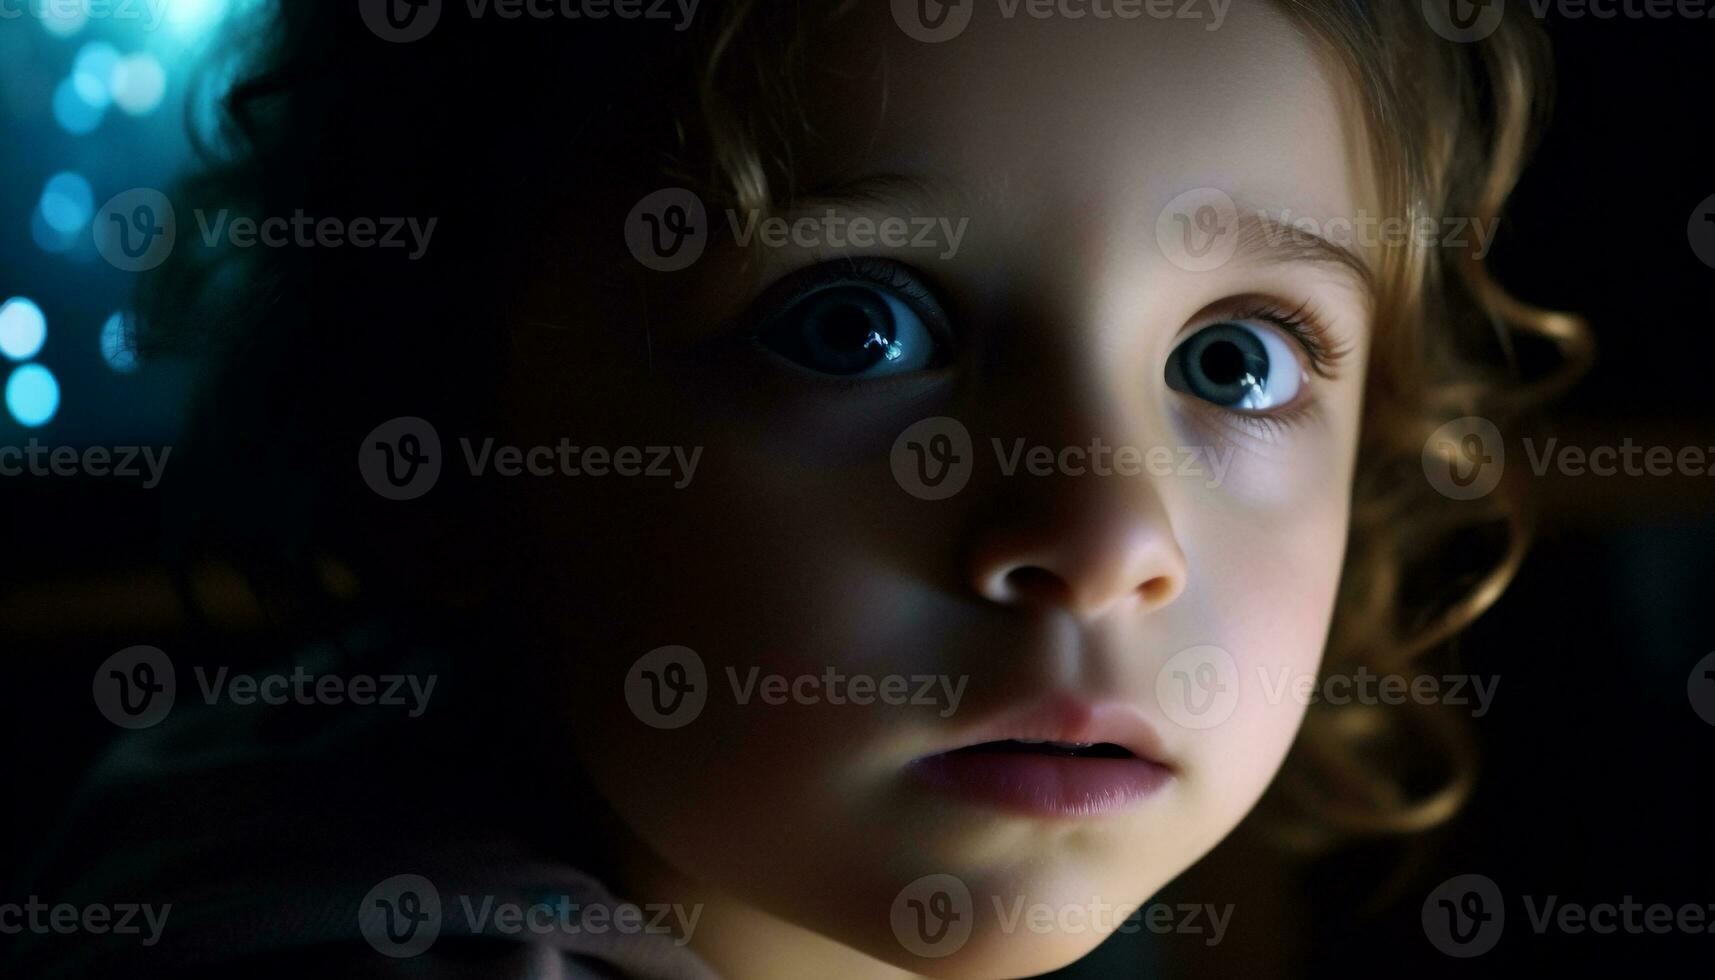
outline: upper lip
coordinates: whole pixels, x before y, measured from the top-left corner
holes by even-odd
[[[1010,740],[1030,740],[1085,744],[1108,743],[1120,746],[1139,758],[1175,770],[1157,730],[1138,708],[1121,701],[1094,701],[1067,694],[1058,694],[1000,714],[963,732],[950,744],[940,750],[940,754],[985,743]]]

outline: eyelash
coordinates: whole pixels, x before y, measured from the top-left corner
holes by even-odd
[[[1339,368],[1351,349],[1336,342],[1327,321],[1308,300],[1293,308],[1265,296],[1242,296],[1225,302],[1226,306],[1204,320],[1198,329],[1221,322],[1246,321],[1265,323],[1275,327],[1290,337],[1304,349],[1311,370],[1324,379],[1337,380]]]
[[[950,345],[955,338],[941,302],[921,273],[900,263],[874,256],[861,255],[828,260],[795,272],[768,288],[750,313],[746,315],[742,333],[747,340],[755,342],[759,332],[774,319],[806,296],[830,284],[846,282],[857,282],[884,287],[893,291],[913,309],[942,344]]]

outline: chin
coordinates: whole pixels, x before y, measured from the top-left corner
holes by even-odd
[[[1068,966],[1090,953],[1143,906],[1152,889],[1144,881],[1097,881],[1061,868],[1042,877],[1040,867],[1033,873],[974,875],[929,874],[899,885],[887,907],[886,926],[843,939],[868,955],[918,975],[940,978],[1007,978],[1036,976]]]
[[[1012,933],[1002,931],[991,919],[979,925],[957,951],[938,957],[914,956],[895,945],[883,959],[889,963],[923,976],[951,980],[998,980],[1036,976],[1066,967],[1090,953],[1106,938],[1106,934],[1083,933],[1038,935],[1027,931]]]

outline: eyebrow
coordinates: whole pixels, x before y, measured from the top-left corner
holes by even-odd
[[[1377,273],[1361,254],[1295,222],[1273,218],[1267,209],[1234,197],[1237,219],[1234,261],[1251,260],[1273,264],[1322,266],[1338,270],[1366,297],[1373,300],[1378,292]],[[941,177],[892,172],[881,172],[826,183],[805,190],[783,205],[782,210],[789,212],[815,207],[896,207],[967,192],[965,188]]]
[[[1273,218],[1266,209],[1238,202],[1237,237],[1233,260],[1252,260],[1280,264],[1304,264],[1330,267],[1343,271],[1366,296],[1373,298],[1377,292],[1376,272],[1359,253],[1320,234],[1292,222]]]
[[[791,212],[813,207],[895,207],[961,194],[964,189],[943,177],[895,172],[878,172],[851,178],[832,181],[809,188],[795,195],[780,206],[782,211]]]

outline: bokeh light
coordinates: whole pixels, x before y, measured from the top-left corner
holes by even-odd
[[[35,356],[45,343],[47,328],[46,318],[38,305],[27,297],[15,297],[0,304],[0,354],[15,361],[23,361]]]
[[[55,174],[47,181],[38,206],[43,219],[50,228],[61,234],[76,234],[86,226],[94,214],[94,194],[89,182],[78,173],[67,171]]]
[[[135,116],[151,113],[160,105],[165,94],[167,83],[166,73],[159,60],[146,52],[120,58],[113,73],[111,95],[113,102],[125,113]]]
[[[50,2],[32,0],[29,9],[40,18],[43,28],[54,37],[69,37],[81,31],[89,19],[90,7],[89,0],[54,0]]]
[[[105,104],[98,105],[88,100],[80,90],[74,78],[68,77],[55,88],[52,100],[53,115],[62,128],[73,135],[85,135],[94,131],[99,125],[105,113]]]
[[[91,41],[81,48],[74,62],[71,77],[78,94],[89,104],[103,108],[111,101],[113,84],[121,59],[118,51],[113,45],[103,41]]]
[[[19,424],[28,427],[37,427],[45,424],[53,418],[59,408],[60,394],[58,382],[52,372],[43,365],[32,363],[22,365],[13,370],[5,385],[5,399],[8,411]]]

